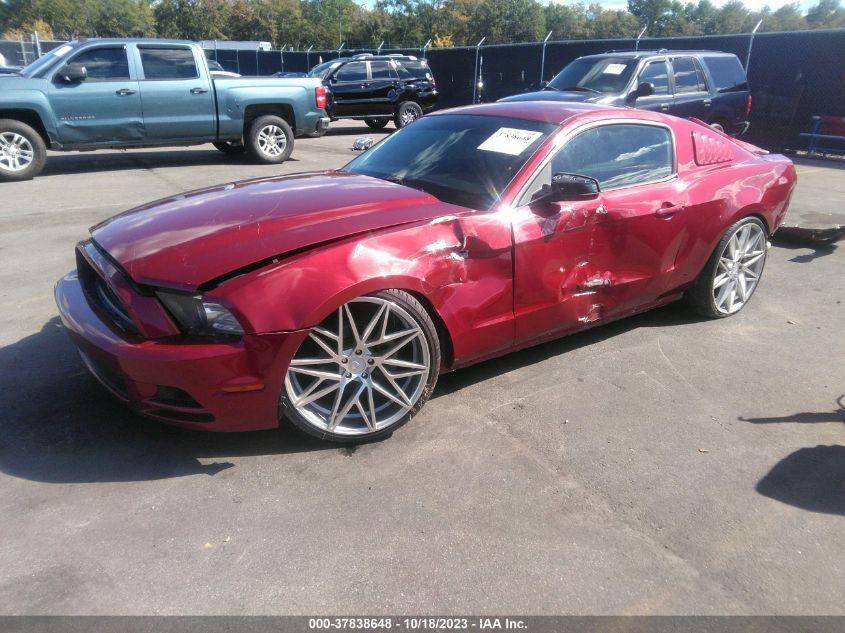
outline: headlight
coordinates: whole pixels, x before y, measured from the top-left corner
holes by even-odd
[[[156,294],[161,301],[183,330],[189,334],[206,335],[223,334],[240,336],[244,334],[243,328],[233,314],[226,308],[218,303],[204,300],[201,295],[190,295],[158,290]]]

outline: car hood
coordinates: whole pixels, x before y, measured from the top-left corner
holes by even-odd
[[[504,102],[523,101],[550,101],[573,102],[595,102],[607,96],[588,92],[578,91],[560,91],[552,89],[520,94],[507,97],[499,100]]]
[[[455,213],[457,208],[418,190],[366,176],[340,172],[315,172],[232,183],[180,195],[141,206],[114,217],[92,228],[92,237],[137,283],[191,290],[238,269],[307,247],[370,231]]]

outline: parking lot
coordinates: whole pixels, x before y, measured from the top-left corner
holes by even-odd
[[[352,157],[351,142],[359,135],[381,136],[353,122],[336,124],[325,139],[298,139],[292,160],[278,168],[222,155],[209,145],[180,149],[51,154],[43,175],[30,182],[0,184],[0,384],[4,398],[0,425],[0,614],[251,614],[380,613],[683,614],[845,614],[845,363],[845,253],[837,247],[773,246],[757,295],[739,315],[720,321],[702,320],[678,304],[442,376],[432,399],[414,420],[386,441],[348,449],[324,444],[289,429],[237,435],[204,434],[167,427],[140,418],[113,400],[88,374],[59,323],[52,295],[54,281],[74,266],[73,248],[91,225],[139,203],[227,180],[340,166]],[[843,212],[842,170],[804,161],[793,207],[818,214]],[[812,173],[813,190],[801,191],[802,172]],[[818,204],[821,191],[828,192],[828,210]]]

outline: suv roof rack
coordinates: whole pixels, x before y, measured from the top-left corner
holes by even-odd
[[[613,49],[604,52],[607,53],[625,53],[629,52],[634,53],[661,53],[668,52],[668,49],[663,48],[659,49]]]

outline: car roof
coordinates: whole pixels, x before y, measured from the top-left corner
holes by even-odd
[[[736,57],[734,54],[720,51],[708,50],[691,50],[669,49],[645,49],[633,50],[629,49],[627,50],[610,50],[603,53],[583,56],[585,58],[598,58],[615,57],[635,59],[661,55],[678,55],[682,54],[687,55],[726,56]]]
[[[531,101],[513,101],[465,106],[434,112],[426,116],[437,116],[445,114],[465,114],[503,117],[553,123],[559,125],[574,117],[587,114],[606,112],[612,116],[626,118],[641,118],[645,120],[664,120],[658,115],[648,111],[579,102]]]

